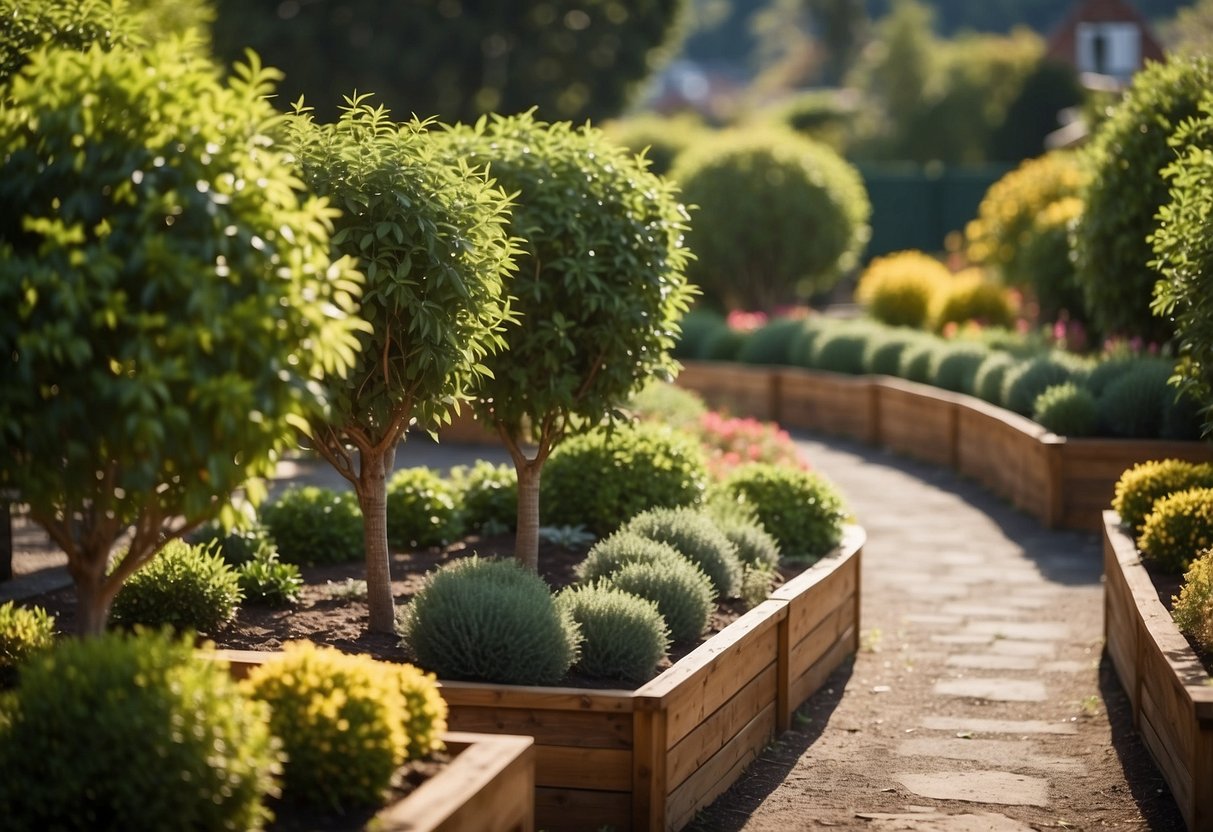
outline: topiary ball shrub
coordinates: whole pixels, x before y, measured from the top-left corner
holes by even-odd
[[[737,359],[740,363],[759,365],[791,365],[795,363],[792,359],[791,350],[795,335],[801,327],[803,319],[783,317],[774,319],[752,331],[738,350]]]
[[[1172,370],[1167,361],[1141,361],[1107,384],[1098,400],[1101,423],[1105,431],[1112,436],[1128,438],[1160,438],[1167,409],[1174,399],[1177,391],[1168,383]]]
[[[673,357],[681,359],[703,358],[703,344],[709,336],[722,329],[727,329],[725,318],[716,310],[700,307],[696,307],[685,314],[680,323],[680,333],[677,341],[671,351]]]
[[[943,331],[948,324],[962,324],[972,321],[991,327],[1011,327],[1015,322],[1017,310],[1011,297],[1004,287],[988,279],[983,270],[972,268],[956,274],[934,297],[931,313],[931,324],[936,331]]]
[[[543,579],[511,560],[482,559],[475,556],[454,561],[427,575],[425,583],[401,615],[403,640],[419,664],[442,678],[527,685],[550,685],[560,680],[577,657],[581,636],[571,617],[556,608],[550,591]]]
[[[688,248],[698,256],[687,266],[688,277],[703,290],[705,297],[729,309],[768,310],[833,286],[855,263],[868,238],[870,206],[859,172],[829,147],[779,128],[721,132],[680,154],[669,176],[681,185],[683,200],[698,207],[687,235]]]
[[[243,597],[238,574],[212,547],[193,545],[176,539],[168,542],[154,558],[130,576],[114,598],[110,618],[114,624],[128,628],[140,625],[158,628],[168,626],[178,631],[192,630],[201,633],[213,633],[232,620]]]
[[[937,360],[936,356],[944,346],[939,340],[925,338],[907,347],[901,353],[896,376],[911,381],[924,384],[930,384],[932,377],[932,367]]]
[[[727,499],[753,507],[754,515],[778,543],[784,558],[813,561],[827,554],[841,542],[847,516],[841,496],[833,485],[816,473],[759,463],[739,467],[720,484],[719,490]]]
[[[699,351],[692,357],[701,360],[735,362],[749,336],[748,332],[735,329],[726,324],[722,325],[705,335],[700,343]]]
[[[703,450],[693,437],[660,424],[646,423],[624,423],[569,438],[560,444],[545,464],[541,485],[541,511],[545,525],[560,526],[581,525],[599,535],[607,534],[633,516],[650,508],[694,505],[701,501],[708,482],[707,462]]]
[[[978,369],[991,353],[989,349],[979,344],[955,343],[940,348],[933,352],[929,371],[931,384],[942,389],[962,393],[971,392]]]
[[[55,619],[42,607],[17,607],[12,600],[0,605],[0,691],[16,681],[18,667],[32,657],[53,647],[55,634]]]
[[[424,467],[400,469],[392,475],[387,484],[387,533],[389,544],[396,548],[424,547],[444,545],[461,537],[464,532],[464,522],[457,502],[459,494],[458,489],[431,469]]]
[[[245,684],[252,697],[270,706],[270,730],[282,741],[287,758],[283,781],[284,797],[294,801],[338,810],[381,804],[396,769],[405,761],[408,742],[405,725],[407,715],[397,676],[390,666],[365,656],[350,655],[328,647],[319,647],[309,642],[289,642],[280,657],[252,669]]]
[[[744,567],[752,567],[769,571],[778,567],[781,555],[779,543],[756,519],[749,519],[739,516],[714,517],[714,521],[725,536],[736,548],[738,558]]]
[[[633,595],[654,603],[667,627],[670,639],[678,645],[696,641],[707,629],[713,607],[714,590],[710,579],[695,565],[684,559],[627,564],[602,582],[604,586]]]
[[[268,707],[245,697],[223,663],[196,656],[193,638],[175,639],[163,632],[145,632],[135,636],[118,633],[68,640],[28,662],[0,720],[0,801],[4,809],[4,827],[15,830],[258,830],[270,817],[263,798],[278,793],[275,777],[281,770],[281,748],[270,732]]]
[[[654,602],[604,584],[567,588],[557,595],[556,602],[561,609],[566,610],[579,627],[583,636],[580,655],[574,668],[587,676],[641,683],[652,677],[659,662],[665,657],[670,641],[670,633],[664,618]]]
[[[897,376],[900,371],[902,355],[911,348],[928,340],[929,336],[916,331],[900,329],[874,333],[866,342],[862,361],[864,373]]]
[[[1092,436],[1096,433],[1099,422],[1098,407],[1095,397],[1086,389],[1070,381],[1046,388],[1033,403],[1032,419],[1058,436],[1074,437]]]
[[[1120,355],[1113,355],[1100,358],[1094,363],[1086,377],[1084,385],[1095,397],[1100,397],[1108,385],[1142,363],[1142,359]]]
[[[972,394],[996,406],[1003,406],[1003,399],[1002,392],[1006,376],[1011,370],[1019,365],[1018,361],[1010,355],[1003,352],[992,352],[979,366],[974,376]]]
[[[405,754],[406,759],[413,760],[424,758],[444,748],[442,736],[447,730],[449,709],[439,690],[436,676],[409,664],[390,664],[390,668],[395,671],[397,686],[403,698],[406,715],[404,725],[407,742]]]
[[[304,583],[298,565],[280,562],[276,550],[267,544],[255,558],[237,567],[237,577],[244,603],[273,607],[287,607],[298,603]]]
[[[638,514],[622,526],[623,530],[670,545],[683,557],[696,566],[709,578],[716,596],[722,598],[736,597],[740,587],[741,567],[736,548],[705,512],[690,508],[657,508]]]
[[[864,356],[868,341],[872,336],[872,329],[861,325],[851,326],[840,326],[823,332],[814,340],[808,363],[811,368],[827,371],[855,375],[865,373]]]
[[[1143,560],[1165,571],[1177,574],[1183,573],[1198,553],[1213,546],[1213,488],[1191,488],[1162,497],[1156,501],[1152,511],[1147,515],[1137,542]]]
[[[648,563],[673,558],[682,558],[681,553],[671,545],[625,529],[621,529],[595,543],[581,562],[576,565],[574,571],[578,581],[582,583],[591,583],[610,576],[626,565],[633,563]]]
[[[1049,387],[1076,380],[1078,373],[1072,361],[1057,356],[1050,355],[1038,357],[1022,363],[1007,372],[1004,377],[1001,395],[1002,406],[1025,416],[1031,416],[1037,397]]]
[[[1178,628],[1206,651],[1213,651],[1213,549],[1205,551],[1192,561],[1186,573],[1178,596],[1172,598],[1172,616]]]
[[[513,531],[517,524],[517,475],[513,466],[508,464],[496,465],[485,460],[477,460],[472,466],[456,466],[450,470],[450,483],[458,494],[457,502],[461,507],[462,520],[467,529],[484,533],[491,531]]]
[[[276,500],[261,509],[260,518],[276,545],[281,559],[285,562],[303,565],[343,563],[360,559],[364,556],[364,537],[362,515],[355,495],[348,491],[339,492],[314,486],[290,487]]]
[[[1122,522],[1136,534],[1140,532],[1146,518],[1151,512],[1157,500],[1172,493],[1196,487],[1213,487],[1213,465],[1206,463],[1199,464],[1177,459],[1165,459],[1144,462],[1133,466],[1121,474],[1115,486],[1112,507],[1119,515]]]
[[[948,268],[938,260],[920,251],[909,250],[874,258],[861,275],[855,291],[855,297],[870,317],[887,325],[923,329],[929,324],[934,295],[949,285],[952,276]]]

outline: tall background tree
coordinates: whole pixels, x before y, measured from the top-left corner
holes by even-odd
[[[320,118],[336,117],[335,103],[352,90],[375,93],[391,111],[469,121],[486,112],[515,113],[535,106],[545,118],[581,120],[619,114],[637,85],[659,66],[677,37],[684,0],[532,0],[507,4],[492,0],[413,0],[387,3],[380,0],[332,0],[326,3],[217,0],[213,39],[217,55],[232,59],[250,46],[287,73],[282,94],[292,99],[301,94],[320,104]]]

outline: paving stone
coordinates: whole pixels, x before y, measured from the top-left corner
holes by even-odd
[[[927,813],[912,812],[903,814],[887,813],[857,813],[855,817],[870,821],[867,828],[875,832],[913,832],[920,830],[927,832],[1033,832],[1034,828],[1000,814],[986,813],[947,815],[933,810]]]
[[[994,670],[1034,670],[1037,666],[1037,660],[1031,657],[991,654],[960,654],[949,657],[946,663],[950,666],[975,669]]]
[[[940,614],[970,617],[995,618],[1019,618],[1025,615],[1022,609],[1005,606],[997,606],[972,603],[953,603],[944,605],[940,610]]]
[[[933,582],[903,587],[905,594],[918,599],[941,600],[947,600],[969,596],[969,588],[965,585],[950,583]]]
[[[952,771],[927,774],[917,774],[911,773],[896,775],[895,779],[913,794],[939,800],[957,800],[987,804],[1048,806],[1048,781],[1042,778],[1000,771]]]
[[[951,627],[958,626],[963,623],[963,618],[955,615],[948,615],[924,613],[922,614],[908,614],[903,616],[902,620],[908,623],[927,625],[935,625]]]
[[[1045,686],[1041,681],[1000,678],[964,678],[937,682],[934,688],[936,694],[962,697],[984,699],[995,701],[1045,701],[1047,697]]]
[[[1069,660],[1063,660],[1046,663],[1040,667],[1041,671],[1047,673],[1081,673],[1092,669],[1092,662],[1084,662]]]
[[[942,644],[965,645],[987,645],[994,641],[993,636],[970,633],[948,633],[950,634],[936,635],[931,637],[931,641]]]
[[[1000,598],[1000,603],[1013,607],[1026,610],[1037,610],[1053,605],[1053,599],[1044,597],[1036,596],[1015,595],[1013,596]]]
[[[1032,743],[1019,740],[1000,740],[924,737],[904,741],[897,747],[897,753],[902,756],[936,757],[957,760],[967,760],[982,764],[1019,770],[1029,769],[1055,773],[1082,774],[1086,768],[1076,760],[1040,754]]]
[[[1053,643],[1045,641],[1029,641],[1010,639],[996,639],[989,646],[990,652],[1002,655],[1015,656],[1052,657],[1057,649]]]
[[[1055,734],[1072,735],[1077,733],[1077,728],[1073,723],[1051,722],[1039,720],[1002,720],[962,717],[925,717],[920,724],[925,728],[935,730],[980,733],[1001,733],[1017,735],[1040,734]]]
[[[968,632],[1010,639],[1046,641],[1066,638],[1069,629],[1065,624],[1053,622],[1028,622],[974,621],[965,628]]]

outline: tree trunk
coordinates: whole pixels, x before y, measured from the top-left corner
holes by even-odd
[[[99,636],[105,631],[113,595],[104,582],[105,563],[109,560],[107,556],[101,557],[99,569],[89,553],[79,552],[79,556],[86,562],[82,563],[70,564],[70,571],[74,579],[77,596],[77,632],[81,637]]]
[[[386,451],[360,451],[360,474],[356,489],[363,516],[365,557],[369,615],[369,631],[379,633],[392,633],[395,629],[395,608],[392,594],[386,516],[386,499],[388,460],[394,456],[394,447]]]
[[[539,496],[542,459],[535,459],[520,464],[516,461],[516,469],[518,486],[517,523],[515,554],[516,560],[531,571],[538,573],[539,511]]]

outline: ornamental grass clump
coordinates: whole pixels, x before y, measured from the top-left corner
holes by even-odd
[[[684,559],[664,560],[628,564],[603,581],[603,585],[653,602],[666,624],[670,637],[674,643],[686,643],[696,641],[707,629],[713,607],[714,590],[710,579],[695,565]]]
[[[556,604],[568,612],[580,628],[583,636],[580,655],[574,668],[587,676],[638,683],[646,681],[654,675],[658,663],[665,657],[670,641],[670,631],[655,602],[613,587],[609,583],[567,588],[557,595]]]
[[[425,547],[443,545],[459,538],[464,532],[463,518],[458,505],[459,491],[452,483],[425,466],[397,470],[387,482],[387,533],[389,544],[396,548]]]
[[[1178,574],[1184,572],[1198,553],[1213,546],[1213,488],[1193,488],[1167,495],[1156,501],[1153,509],[1145,520],[1137,543],[1143,559],[1163,570]]]
[[[621,529],[600,540],[591,547],[584,560],[577,564],[574,571],[579,583],[590,583],[610,576],[626,565],[633,563],[649,563],[683,556],[671,545],[625,529]]]
[[[550,685],[559,681],[576,659],[582,637],[573,619],[555,606],[550,590],[542,578],[511,560],[481,559],[475,556],[450,562],[427,576],[426,582],[400,617],[404,643],[421,666],[437,674],[440,678],[528,685]]]
[[[841,496],[833,485],[816,473],[757,463],[740,467],[721,483],[719,489],[726,499],[751,506],[757,519],[778,543],[784,558],[813,561],[825,555],[840,543],[847,514]]]
[[[623,526],[624,530],[670,545],[708,577],[718,598],[735,598],[740,588],[741,566],[735,547],[704,511],[690,508],[655,509],[636,515]]]
[[[134,636],[113,632],[85,639],[68,640],[30,660],[22,669],[19,686],[0,707],[0,797],[6,830],[229,830],[233,832],[262,829],[271,815],[263,801],[278,794],[276,776],[282,772],[281,744],[271,735],[269,707],[247,699],[222,662],[198,657],[192,637],[178,639],[163,632],[144,632]]]
[[[114,624],[130,628],[139,625],[157,628],[167,626],[179,631],[191,630],[211,635],[232,620],[243,597],[238,573],[215,550],[215,546],[191,545],[178,539],[166,543],[158,555],[128,578],[112,603],[111,619]]]
[[[1122,522],[1136,534],[1140,532],[1146,518],[1152,511],[1157,500],[1170,494],[1196,487],[1213,487],[1213,466],[1208,463],[1193,463],[1179,458],[1149,461],[1137,464],[1122,473],[1115,486],[1112,507],[1119,515]]]
[[[1186,573],[1178,596],[1172,598],[1172,614],[1177,627],[1191,638],[1206,651],[1213,651],[1213,548],[1203,552],[1192,561]]]
[[[1089,390],[1071,381],[1048,387],[1038,395],[1033,405],[1032,419],[1058,436],[1081,437],[1094,435],[1099,425],[1099,414],[1096,400]]]
[[[363,520],[357,499],[351,491],[338,492],[316,486],[290,487],[276,500],[261,509],[260,520],[268,530],[283,561],[300,565],[344,563],[360,559],[364,550]]]

